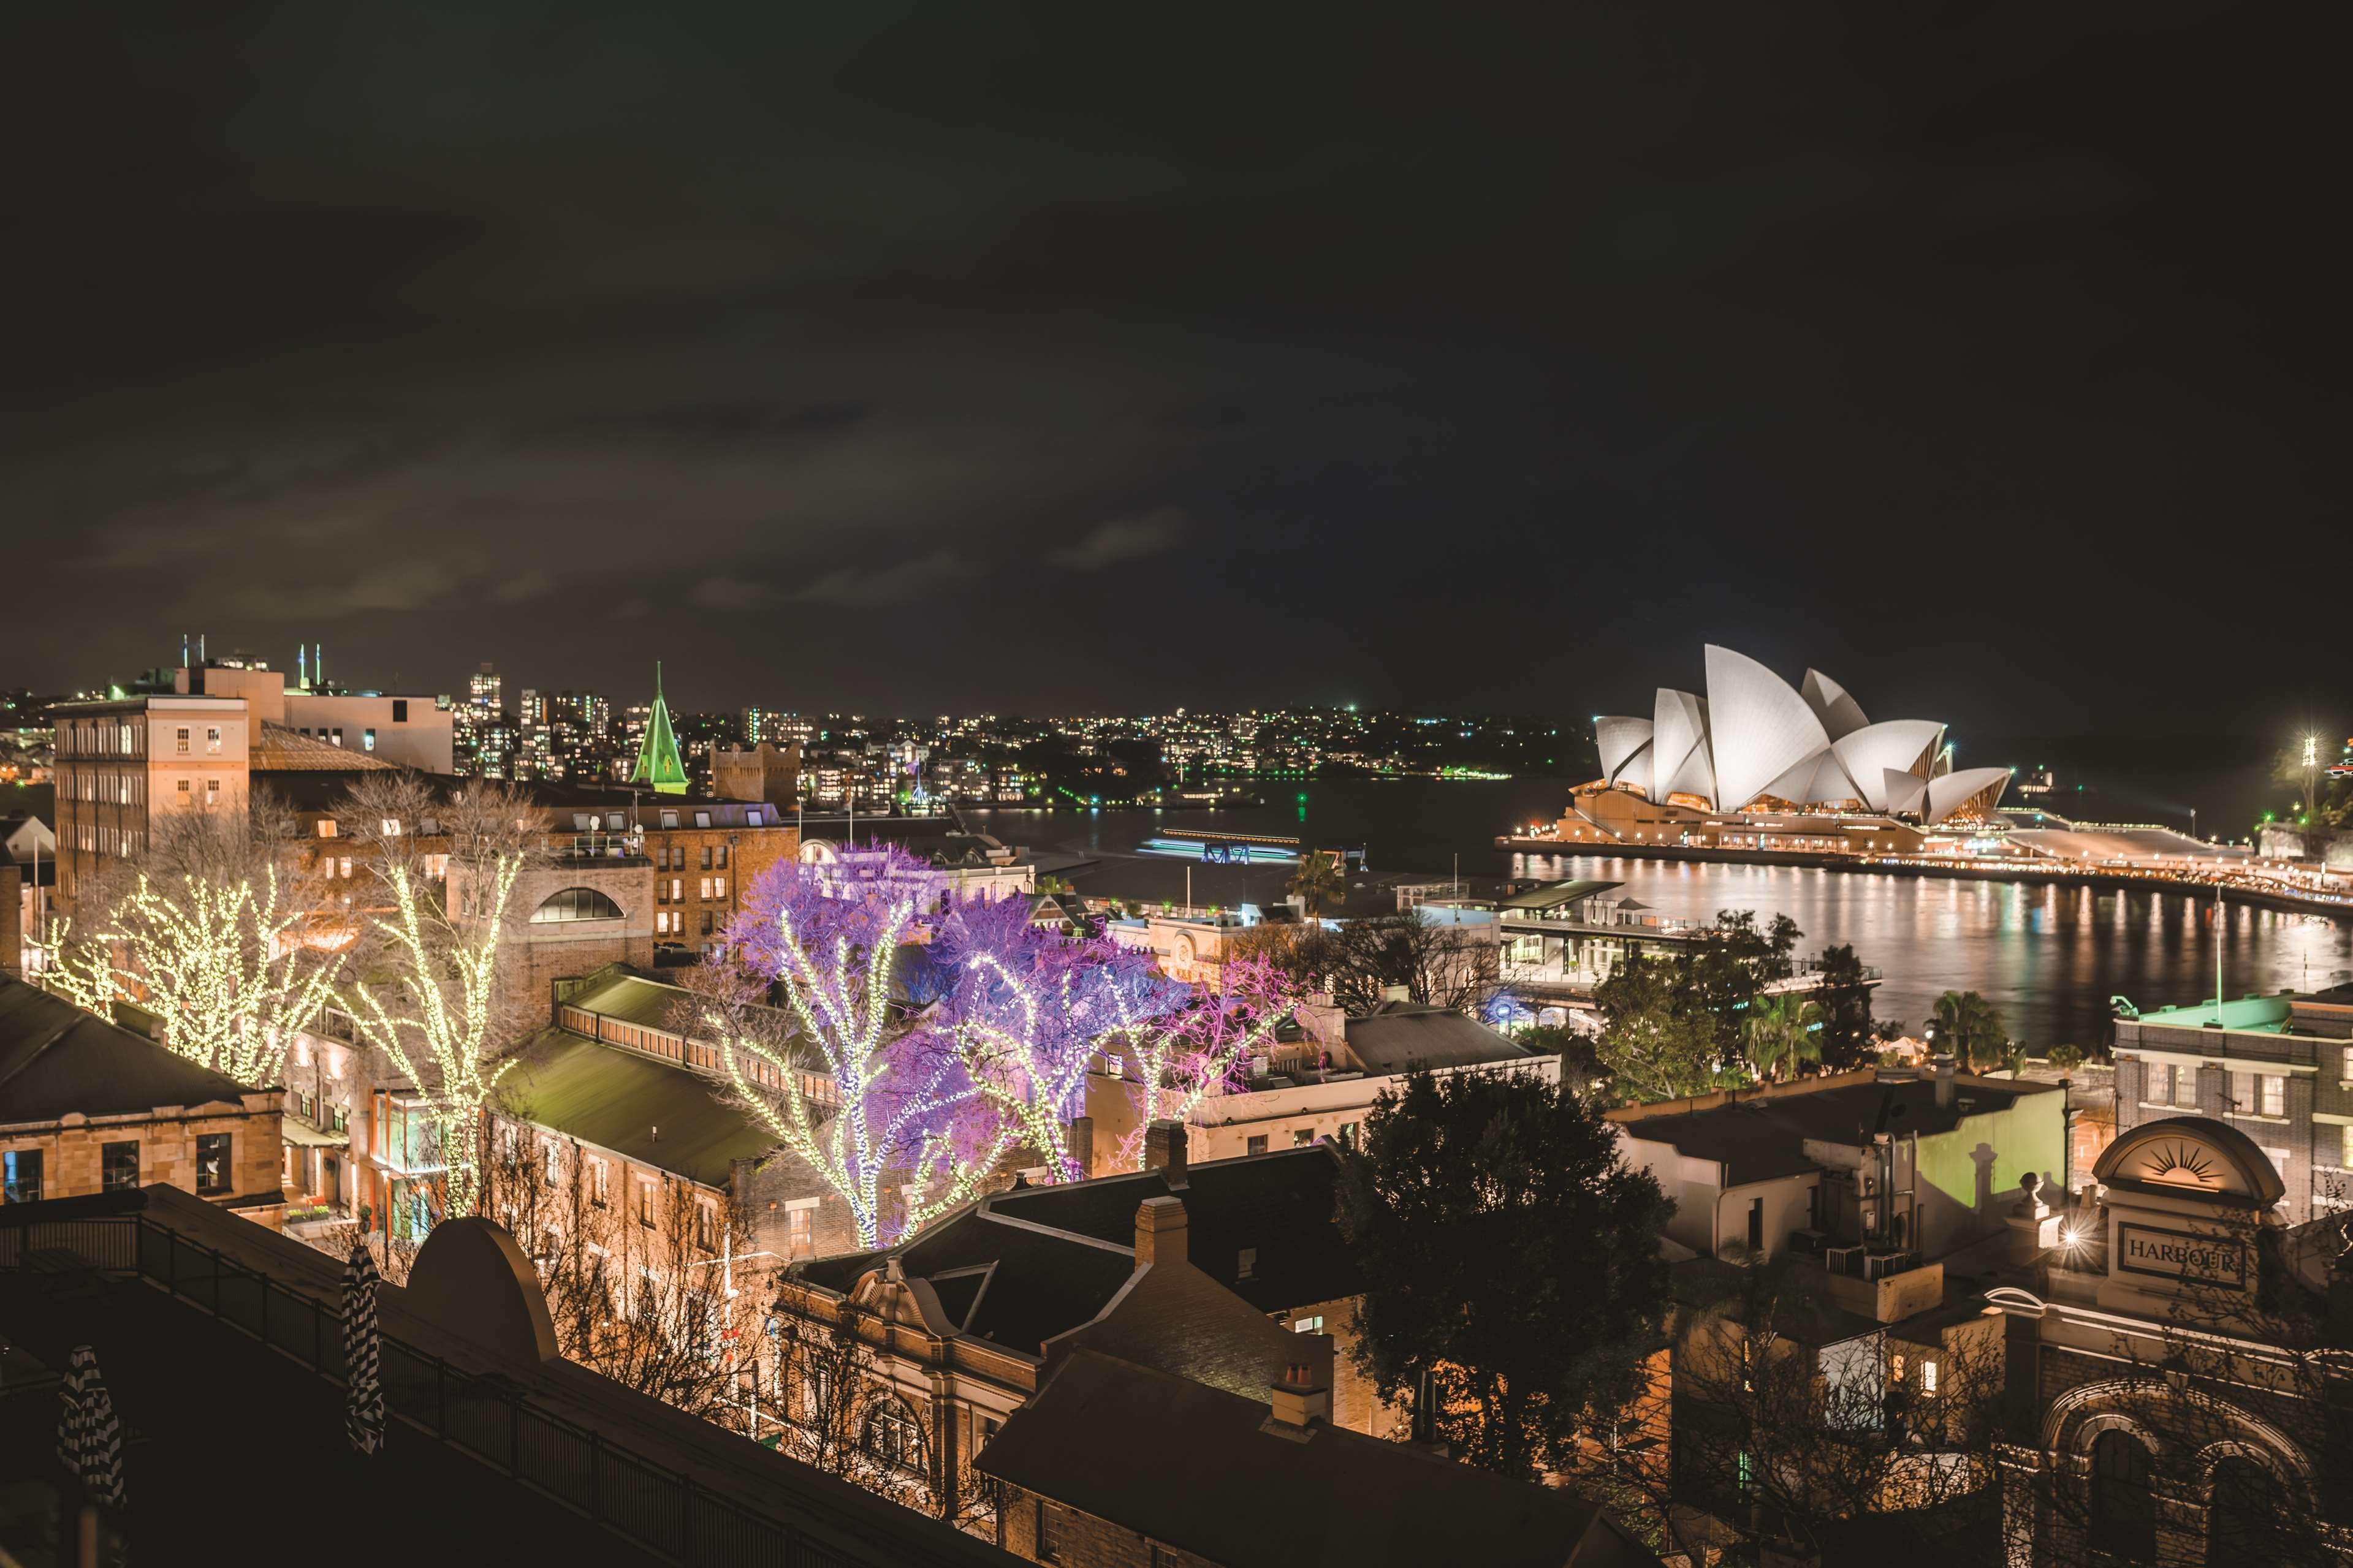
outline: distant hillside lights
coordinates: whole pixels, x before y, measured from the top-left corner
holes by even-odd
[[[1714,812],[1737,812],[1767,800],[1794,806],[1849,806],[1937,824],[1966,806],[1990,811],[2011,775],[2005,768],[1953,771],[1944,724],[1914,719],[1871,722],[1843,687],[1817,670],[1807,670],[1801,688],[1793,688],[1758,661],[1711,644],[1704,648],[1707,696],[1660,688],[1651,716],[1601,716],[1594,721],[1605,784],[1638,794],[1653,805],[1685,804]]]

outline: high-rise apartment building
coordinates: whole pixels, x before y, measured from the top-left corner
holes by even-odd
[[[118,700],[62,704],[58,707],[56,785],[58,903],[69,915],[78,886],[147,849],[156,816],[166,811],[218,810],[243,814],[248,807],[248,750],[256,725],[242,697],[145,695]]]

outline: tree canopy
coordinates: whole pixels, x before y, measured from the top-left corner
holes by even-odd
[[[1521,1478],[1567,1467],[1579,1432],[1611,1424],[1644,1388],[1643,1360],[1661,1344],[1669,1284],[1658,1241],[1673,1206],[1649,1175],[1628,1169],[1598,1105],[1528,1072],[1493,1071],[1435,1076],[1420,1070],[1375,1102],[1358,1151],[1344,1151],[1337,1217],[1366,1279],[1356,1356],[1385,1398],[1401,1404],[1461,1460]]]

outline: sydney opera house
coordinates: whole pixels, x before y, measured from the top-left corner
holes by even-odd
[[[1847,837],[1877,826],[1894,839],[1916,840],[1919,832],[1949,820],[1989,816],[2011,774],[2004,767],[1953,771],[1943,723],[1901,718],[1873,722],[1841,685],[1813,669],[1795,688],[1759,662],[1725,647],[1704,648],[1706,693],[1660,689],[1649,716],[1601,716],[1595,724],[1603,777],[1577,794],[1573,814],[1614,837],[1655,837],[1643,825],[1755,829],[1785,839]]]

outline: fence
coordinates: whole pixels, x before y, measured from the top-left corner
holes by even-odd
[[[872,1568],[971,1563],[997,1553],[944,1552],[920,1539],[874,1540],[871,1552],[849,1555],[777,1519],[748,1510],[683,1473],[655,1464],[530,1400],[505,1383],[477,1375],[385,1334],[381,1341],[380,1376],[389,1414],[410,1428],[454,1447],[661,1558],[685,1566],[723,1563],[751,1568]],[[107,1272],[134,1274],[339,1385],[346,1374],[339,1310],[141,1215],[0,1224],[0,1270],[38,1265],[41,1254],[69,1254]],[[886,1535],[876,1524],[828,1510],[828,1525],[849,1535]],[[908,1513],[909,1534],[928,1522]],[[897,1512],[896,1505],[876,1499],[876,1508]]]

